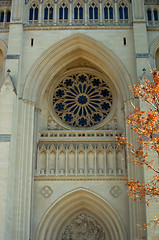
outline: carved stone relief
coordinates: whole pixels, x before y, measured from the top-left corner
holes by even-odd
[[[72,219],[71,223],[67,226],[62,236],[62,240],[105,240],[105,234],[103,229],[101,225],[94,219],[86,214],[83,213],[83,214],[78,215],[76,218]]]
[[[48,186],[44,186],[41,191],[41,195],[45,198],[47,198],[51,196],[53,192],[53,190]]]
[[[111,195],[115,198],[117,198],[121,195],[122,191],[121,190],[118,186],[114,186],[110,191]]]
[[[48,130],[63,130],[64,128],[57,123],[51,116],[50,114],[48,117],[48,128],[47,126]]]

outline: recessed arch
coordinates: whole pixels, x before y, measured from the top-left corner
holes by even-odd
[[[109,237],[105,239],[112,240],[127,240],[127,235],[125,229],[121,220],[119,216],[111,206],[107,203],[105,199],[104,199],[98,195],[87,189],[82,188],[78,188],[66,194],[54,203],[52,205],[45,214],[42,219],[38,227],[35,240],[52,240],[52,239],[56,240],[60,240],[61,235],[66,227],[70,219],[71,219],[75,216],[80,213],[86,213],[98,221],[103,228],[107,237]]]
[[[41,57],[35,64],[32,68],[26,80],[23,93],[23,98],[31,101],[36,103],[37,105],[41,95],[43,95],[49,84],[56,75],[67,65],[76,60],[80,58],[85,59],[98,67],[104,73],[108,76],[121,93],[124,101],[128,100],[132,96],[129,87],[132,83],[129,75],[120,61],[110,50],[101,44],[91,38],[81,34],[75,34],[57,43],[44,53]]]
[[[156,53],[159,48],[159,38],[156,38],[152,43],[150,47],[150,63],[152,68],[155,69],[157,67],[156,64]]]

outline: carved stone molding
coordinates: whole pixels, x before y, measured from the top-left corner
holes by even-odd
[[[79,29],[86,30],[102,30],[107,29],[111,30],[126,29],[132,29],[132,26],[130,25],[113,25],[107,26],[109,25],[105,26],[94,26],[96,25],[90,26],[91,25],[87,26],[24,26],[24,31],[35,31],[52,30],[81,30]]]
[[[83,214],[78,215],[76,218],[72,219],[71,223],[67,226],[62,236],[62,240],[105,240],[105,234],[103,229],[101,225],[94,219],[86,214],[83,213]]]

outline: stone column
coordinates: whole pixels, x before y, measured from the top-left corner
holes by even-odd
[[[57,7],[57,1],[55,1],[54,8],[54,12],[53,19],[54,25],[57,25],[58,20],[57,22],[58,14],[58,7],[57,9],[58,5]]]
[[[69,25],[72,25],[73,13],[73,5],[72,7],[73,3],[72,0],[70,0],[69,5]]]
[[[143,73],[143,68],[145,68],[149,69],[149,57],[148,50],[147,31],[146,26],[144,4],[144,0],[133,0],[132,3],[132,7],[133,27],[134,39],[134,43],[136,58],[136,68],[137,70],[136,75],[137,77],[136,82],[138,82],[141,77]],[[146,209],[144,204],[142,203],[137,202],[135,203],[130,200],[130,227],[131,225],[130,232],[130,239],[134,239],[138,238],[145,239],[146,237],[146,230],[145,232],[142,227],[141,231],[137,225],[138,224],[143,224],[143,222],[146,222]],[[141,167],[136,167],[133,162],[133,158],[130,163],[128,165],[128,175],[129,179],[142,180],[144,181],[144,169]],[[136,138],[134,134],[132,133],[131,133],[130,129],[127,129],[128,133],[130,139],[132,143],[136,142]],[[130,106],[127,105],[127,113],[129,110]]]
[[[28,206],[30,197],[30,188],[26,194],[25,185],[27,183],[26,174],[29,174],[26,166],[28,159],[23,160],[25,159],[21,156],[25,154],[27,155],[25,151],[26,143],[23,142],[26,137],[23,133],[26,135],[25,128],[22,124],[22,114],[25,108],[25,107],[20,104],[18,99],[21,94],[21,86],[23,78],[21,78],[21,64],[23,41],[23,14],[24,0],[13,0],[12,3],[12,7],[11,22],[9,30],[8,43],[8,49],[6,58],[5,71],[5,76],[9,68],[10,72],[11,78],[14,84],[14,88],[17,95],[15,96],[13,101],[12,118],[11,141],[10,146],[8,151],[9,155],[8,181],[7,197],[6,218],[6,230],[5,228],[6,235],[6,239],[20,240],[21,239],[29,239],[29,229],[30,221],[29,217],[30,211]],[[23,117],[23,122],[29,121],[27,115],[25,119]],[[21,236],[25,231],[27,237]],[[27,130],[30,132],[30,129]]]
[[[117,25],[119,21],[119,14],[118,7],[117,0],[115,0],[114,9],[114,16],[115,14],[114,19],[116,25]]]
[[[26,100],[20,100],[17,98],[14,103],[13,129],[11,140],[10,156],[9,175],[9,180],[8,184],[11,188],[8,188],[8,197],[7,220],[7,224],[6,239],[23,240],[30,239],[30,212],[31,206],[32,172],[33,150],[33,138],[34,116],[34,104]]]
[[[99,7],[100,5],[99,9],[100,17],[99,21],[100,25],[103,25],[103,2],[104,1],[100,0],[100,4]]]
[[[10,76],[8,72],[6,77],[5,75],[5,77],[4,81],[0,89],[0,101],[1,105],[0,110],[0,162],[1,166],[0,171],[0,181],[1,189],[0,196],[1,216],[0,238],[2,240],[6,240],[5,236],[8,229],[6,229],[6,213],[8,194],[8,190],[7,192],[8,187],[13,187],[11,186],[13,185],[9,186],[7,180],[9,176],[8,168],[10,164],[9,159],[10,142],[12,133],[12,124],[13,104],[14,98],[16,98],[16,96],[14,92],[14,88],[11,77]]]
[[[139,201],[134,202],[130,197],[129,199],[129,219],[130,227],[129,240],[140,239],[146,239],[146,232],[142,227],[140,231],[140,228],[137,226],[140,225],[142,226],[146,219],[146,215],[144,201],[143,203],[137,202]],[[144,181],[144,171],[143,167],[135,165],[133,156],[129,156],[129,157],[127,160],[127,170],[128,178],[130,179]],[[125,127],[126,134],[127,140],[128,138],[128,142],[133,143],[134,148],[135,147],[137,143],[136,144],[137,137],[135,133],[129,128],[131,127],[126,124],[126,129]],[[124,104],[125,109],[125,123],[127,117],[132,111],[132,109],[130,101],[129,101]],[[130,155],[128,152],[127,156]]]
[[[154,8],[152,6],[151,10],[152,18],[152,25],[155,26],[154,11]]]
[[[42,9],[43,11],[42,5],[43,7],[42,2],[40,2],[39,7],[39,12],[38,21],[38,25],[41,25],[43,21],[42,17],[43,17]]]
[[[143,74],[143,68],[147,69],[147,76],[150,80],[151,78],[149,71],[150,70],[149,66],[150,62],[149,57],[149,51],[147,35],[147,31],[144,6],[144,0],[134,0],[132,4],[133,14],[133,30],[134,34],[135,52],[136,55],[137,83]],[[144,222],[152,220],[153,219],[148,219],[148,213],[147,215],[147,221],[143,214],[145,210],[145,214],[149,212],[146,209],[150,207],[145,206],[145,207],[138,203],[137,210],[136,208],[134,212],[132,209],[132,213],[133,215],[136,210],[136,214],[137,218],[135,222],[137,224],[139,223],[136,221]],[[141,175],[141,176],[147,176],[147,171],[144,171],[144,168],[137,173]],[[139,238],[140,237],[142,237],[141,234],[146,235],[146,232],[142,231],[140,231],[137,229]],[[151,237],[148,229],[147,234],[147,238],[145,239],[152,239],[152,235]],[[143,109],[143,105],[139,98],[141,109]],[[133,236],[134,233],[132,231],[131,235]],[[143,177],[143,181],[144,181],[144,177]]]
[[[84,17],[84,24],[87,25],[88,23],[88,14],[89,16],[88,11],[88,2],[89,1],[85,0],[85,4],[84,2],[85,6],[85,10]]]

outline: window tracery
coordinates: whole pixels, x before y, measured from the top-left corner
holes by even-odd
[[[158,11],[155,9],[153,13],[154,15],[154,21],[158,21]]]
[[[74,23],[79,24],[83,23],[84,21],[84,7],[82,3],[78,1],[78,2],[75,3],[74,8]]]
[[[152,20],[152,14],[150,9],[148,9],[147,12],[147,18],[148,22],[151,22]]]
[[[103,80],[94,75],[86,73],[77,73],[67,76],[55,89],[53,96],[53,109],[59,118],[66,124],[75,127],[83,128],[84,127],[90,127],[98,124],[107,117],[111,109],[112,103],[113,102],[111,90]]]
[[[11,19],[11,12],[10,8],[6,7],[8,8],[3,7],[5,8],[1,8],[0,11],[0,27],[8,27],[9,24]]]
[[[29,14],[29,19],[30,23],[34,23],[32,22],[37,23],[38,19],[39,9],[38,8],[38,4],[36,3],[32,3],[31,7],[30,5]]]
[[[103,7],[104,13],[104,21],[108,23],[113,23],[114,15],[114,7],[112,2],[110,1],[106,1],[104,4],[104,9]]]
[[[146,15],[148,26],[158,26],[159,24],[159,8],[156,4],[156,6],[147,6],[146,11]]]
[[[29,23],[38,24],[36,23],[43,24],[47,24],[62,25],[60,24],[69,25],[77,25],[82,24],[89,25],[96,25],[100,23],[100,25],[109,24],[114,24],[114,22],[121,24],[131,24],[130,19],[131,11],[130,7],[131,3],[130,1],[122,0],[115,2],[115,4],[113,0],[104,0],[100,2],[95,0],[91,0],[85,3],[83,0],[77,0],[69,2],[67,0],[55,1],[55,3],[50,0],[46,0],[45,4],[40,3],[40,11],[39,6],[36,0],[32,0],[35,1],[29,7],[29,13],[28,15]],[[157,18],[157,12],[154,12],[156,20]],[[39,15],[39,11],[41,12],[42,9],[42,14]],[[118,7],[118,13],[116,12]]]
[[[119,4],[119,19],[120,23],[128,23],[129,15],[129,13],[128,2],[124,1],[121,1]]]
[[[62,2],[60,5],[59,10],[59,23],[66,23],[64,24],[68,23],[68,4],[66,2]]]
[[[51,2],[47,2],[45,5],[44,10],[44,21],[45,23],[52,22],[53,22],[53,4]]]
[[[1,23],[4,22],[4,11],[1,11],[0,14],[0,21]]]
[[[94,1],[92,1],[89,5],[89,21],[91,24],[94,23],[98,23],[99,21],[99,8],[98,4]]]

